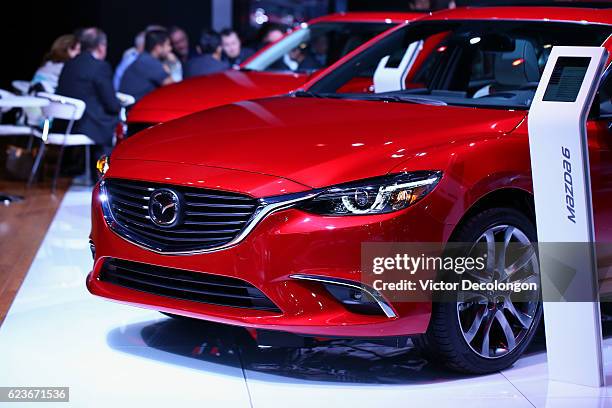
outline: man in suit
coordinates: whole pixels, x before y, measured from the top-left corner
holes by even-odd
[[[248,48],[244,48],[238,35],[237,32],[232,29],[226,28],[220,32],[221,40],[221,44],[223,51],[223,58],[231,67],[236,68],[254,54],[254,51]]]
[[[93,149],[91,162],[93,167],[92,175],[96,178],[95,163],[100,156],[111,152],[114,131],[119,121],[120,103],[115,94],[112,79],[112,68],[105,60],[107,51],[107,38],[105,33],[98,28],[92,27],[83,30],[80,35],[82,53],[75,58],[66,62],[60,76],[56,93],[60,95],[81,99],[87,104],[83,117],[75,125],[73,132],[85,134],[97,143]]]

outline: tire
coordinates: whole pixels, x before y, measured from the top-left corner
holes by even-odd
[[[425,355],[455,371],[473,374],[486,374],[504,369],[515,363],[529,345],[538,327],[542,314],[542,307],[535,293],[536,302],[511,302],[512,305],[505,303],[510,297],[497,304],[499,297],[493,297],[494,302],[432,302],[432,315],[426,333],[414,339],[414,343]],[[536,228],[531,220],[521,212],[511,208],[494,208],[485,210],[462,223],[453,235],[452,241],[476,243],[484,236],[487,242],[493,241],[498,242],[499,233],[511,234],[512,239],[519,239],[521,243],[526,239],[531,243],[537,242]],[[527,275],[531,273],[529,268],[533,269],[533,275],[528,280],[539,283],[539,270],[536,251],[531,259],[531,253],[525,255],[530,259],[522,273]],[[517,333],[514,341],[507,339],[512,336],[507,333]],[[470,313],[476,315],[470,325]],[[496,348],[494,342],[499,343],[501,348]],[[488,341],[484,340],[488,329]],[[455,280],[459,276],[453,273]]]

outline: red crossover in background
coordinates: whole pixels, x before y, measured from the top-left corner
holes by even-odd
[[[289,34],[276,43],[264,48],[243,64],[239,70],[231,70],[216,74],[187,79],[177,84],[163,87],[142,98],[130,111],[128,118],[128,135],[132,135],[152,125],[181,117],[194,112],[243,100],[284,94],[296,89],[309,80],[314,73],[334,63],[367,41],[389,29],[423,16],[416,13],[364,13],[356,12],[330,15],[315,19]],[[290,52],[297,48],[307,55],[307,64],[299,64],[291,59]]]
[[[437,13],[390,33],[319,80],[294,95],[242,102],[197,113],[150,129],[124,142],[113,154],[109,170],[94,191],[92,241],[96,264],[86,282],[92,294],[163,312],[253,328],[281,330],[307,335],[354,337],[414,336],[415,342],[454,369],[476,373],[492,372],[511,365],[528,346],[541,315],[539,297],[516,302],[510,293],[496,293],[480,298],[457,292],[457,301],[440,303],[393,302],[360,281],[362,242],[479,242],[487,244],[493,260],[505,259],[505,243],[525,244],[525,253],[514,260],[487,266],[484,281],[503,272],[510,283],[539,281],[537,258],[529,243],[536,242],[526,116],[543,68],[553,45],[611,46],[612,10],[504,7],[453,10]],[[605,80],[589,126],[594,201],[598,241],[612,241],[612,137],[608,125],[612,110],[610,80]],[[362,83],[373,83],[359,92]]]

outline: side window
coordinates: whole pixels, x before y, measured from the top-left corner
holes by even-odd
[[[600,113],[601,116],[608,116],[612,117],[612,72],[608,71],[605,76],[604,83],[600,87],[599,93]]]

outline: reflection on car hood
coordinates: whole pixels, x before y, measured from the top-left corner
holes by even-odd
[[[243,100],[285,94],[299,87],[308,79],[308,75],[286,72],[264,72],[231,70],[220,73],[204,76],[190,78],[178,83],[162,87],[145,96],[135,105],[131,108],[128,117],[128,122],[160,123],[206,109]]]
[[[312,187],[318,187],[385,174],[402,163],[415,157],[429,159],[436,150],[498,136],[515,128],[525,116],[525,111],[515,111],[434,106],[399,103],[291,97],[279,97],[253,101],[245,101],[201,112],[151,128],[122,143],[113,154],[113,160],[148,160],[200,165],[239,170],[282,177]],[[440,164],[429,160],[427,164],[440,170]]]

